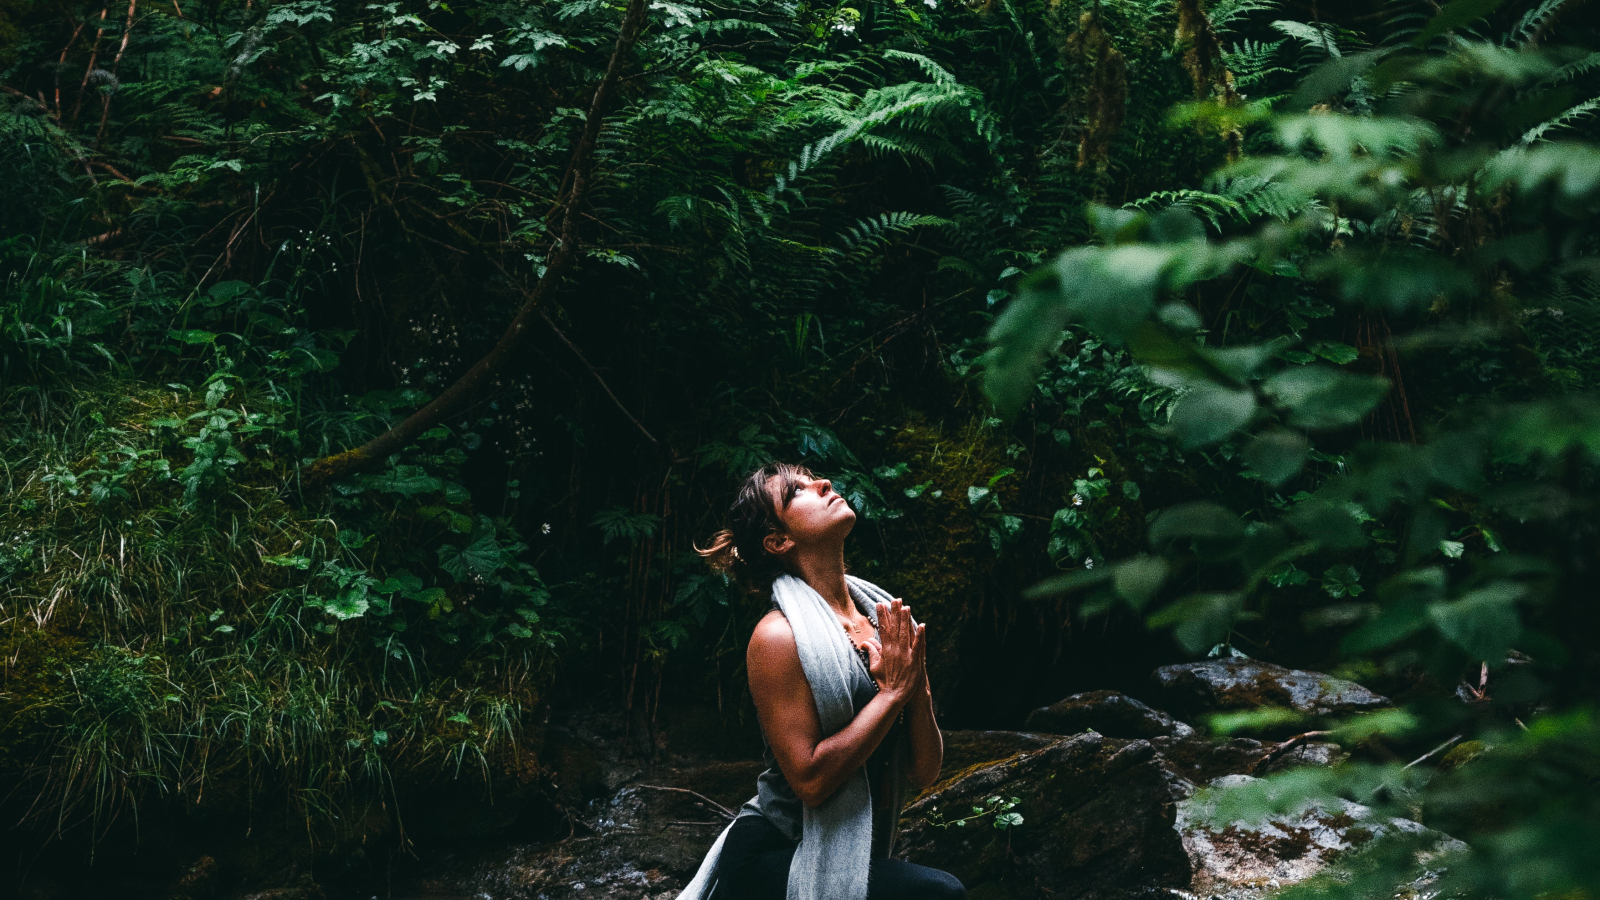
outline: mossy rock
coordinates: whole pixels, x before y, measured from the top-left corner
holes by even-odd
[[[965,770],[923,795],[905,809],[896,857],[950,871],[972,891],[1016,898],[1074,897],[1084,900],[1125,897],[1156,889],[1183,888],[1191,881],[1189,864],[1174,827],[1177,796],[1149,742],[1117,740],[1090,733],[1058,740],[1043,748]],[[991,797],[1020,800],[1009,812],[1022,816],[1021,822],[1003,830],[994,826],[993,816],[971,814],[973,807],[988,808]],[[970,819],[961,827],[952,823],[964,816]]]

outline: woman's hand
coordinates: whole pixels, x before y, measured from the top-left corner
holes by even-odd
[[[879,639],[868,639],[865,643],[869,656],[869,671],[883,693],[887,695],[898,705],[902,705],[914,696],[917,689],[925,685],[925,643],[923,639],[924,625],[912,623],[909,607],[897,598],[890,603],[877,602],[877,611]]]

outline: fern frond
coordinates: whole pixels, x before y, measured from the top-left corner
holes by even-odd
[[[1189,209],[1202,217],[1215,229],[1221,231],[1221,219],[1244,219],[1245,207],[1236,199],[1204,191],[1188,189],[1156,191],[1145,197],[1126,204],[1124,208],[1131,208],[1151,213],[1171,208]]]
[[[1505,44],[1526,44],[1537,34],[1543,30],[1546,24],[1569,0],[1544,0],[1539,5],[1525,13],[1506,36]]]
[[[1545,134],[1549,131],[1570,126],[1578,120],[1600,108],[1600,98],[1594,98],[1571,107],[1559,115],[1539,124],[1525,133],[1521,138],[1519,143],[1524,146],[1530,145],[1544,138]]]

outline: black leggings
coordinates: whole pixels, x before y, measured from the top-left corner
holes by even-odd
[[[784,900],[791,861],[797,847],[763,816],[751,815],[737,819],[727,835],[718,861],[717,886],[711,900]],[[966,890],[955,877],[943,871],[897,860],[875,860],[870,861],[867,900],[965,900]]]

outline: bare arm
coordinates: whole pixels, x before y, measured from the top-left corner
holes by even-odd
[[[928,787],[936,781],[942,767],[943,751],[942,735],[936,722],[931,695],[931,690],[924,670],[920,688],[913,692],[913,698],[907,705],[907,722],[910,733],[911,757],[908,778],[913,787],[920,789]]]
[[[918,684],[910,630],[902,628],[891,650],[878,655],[874,673],[881,690],[842,730],[823,739],[813,696],[802,667],[790,624],[779,612],[772,611],[758,624],[747,651],[747,670],[760,722],[787,781],[804,804],[815,807],[825,801],[863,764],[888,733],[901,709],[910,701]],[[885,621],[886,606],[880,608],[880,624]]]

